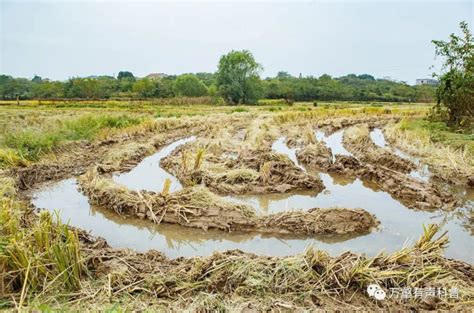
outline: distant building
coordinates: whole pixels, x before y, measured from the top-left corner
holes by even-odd
[[[416,85],[430,85],[435,86],[439,84],[439,82],[435,79],[426,78],[422,79],[416,79]]]
[[[157,79],[166,77],[169,75],[162,73],[152,73],[148,75],[144,78],[152,79],[150,80]]]

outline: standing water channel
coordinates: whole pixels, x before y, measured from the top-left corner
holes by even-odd
[[[431,174],[428,165],[422,163],[419,159],[409,155],[405,153],[399,149],[394,147],[390,147],[385,139],[384,135],[381,129],[375,127],[369,134],[372,140],[378,147],[391,150],[394,154],[415,164],[418,167],[409,173],[409,176],[418,180],[425,182],[429,181]]]
[[[78,189],[76,179],[70,179],[47,186],[34,193],[32,202],[37,207],[53,211],[58,209],[62,222],[90,231],[92,235],[103,237],[113,248],[130,248],[142,251],[157,249],[172,258],[182,256],[205,256],[217,251],[236,249],[262,255],[284,256],[303,252],[309,246],[325,250],[333,256],[348,250],[373,256],[383,250],[389,252],[397,250],[408,244],[413,244],[422,233],[422,224],[441,223],[444,230],[448,231],[450,244],[446,252],[446,256],[474,263],[474,257],[471,252],[473,230],[469,220],[474,204],[474,192],[470,190],[462,190],[458,193],[465,201],[465,205],[451,212],[428,212],[409,209],[386,193],[379,190],[372,184],[360,180],[320,173],[310,173],[318,176],[322,179],[326,189],[317,195],[313,195],[309,192],[278,194],[235,196],[225,197],[229,200],[252,205],[259,214],[267,214],[298,209],[306,210],[314,207],[327,208],[332,207],[363,208],[376,216],[381,223],[381,228],[369,234],[361,236],[328,236],[300,239],[276,235],[245,232],[225,232],[211,229],[207,231],[165,223],[157,225],[149,221],[123,217],[110,210],[90,205],[87,198]],[[160,167],[159,162],[176,148],[195,139],[191,137],[176,141],[141,162],[130,172],[114,176],[114,180],[132,189],[143,189],[161,192],[165,178],[172,179],[172,190],[177,192],[182,186],[176,178]],[[318,132],[317,137],[325,142],[336,153],[349,153],[342,147],[342,131],[327,137]],[[287,155],[295,164],[304,169],[297,161],[295,149],[288,148],[284,138],[280,138],[271,146],[274,151]]]

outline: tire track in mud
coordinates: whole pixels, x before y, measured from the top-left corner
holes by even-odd
[[[199,134],[198,140],[180,147],[171,153],[172,159],[176,161],[174,171],[179,174],[181,158],[179,152],[189,152],[201,147],[205,147],[207,151],[203,167],[193,178],[203,183],[208,171],[219,164],[225,164],[217,169],[221,171],[216,184],[221,191],[211,190],[219,193],[236,195],[240,193],[247,194],[237,188],[240,184],[244,189],[248,182],[255,184],[255,179],[259,177],[261,167],[268,162],[277,162],[278,175],[273,175],[276,182],[273,186],[285,186],[277,180],[291,178],[290,172],[294,169],[295,173],[301,177],[302,173],[308,174],[290,160],[272,150],[272,145],[284,131],[280,130],[270,134],[266,131],[262,131],[264,140],[260,150],[256,153],[247,146],[243,149],[238,147],[247,138],[249,123],[227,128],[207,128]],[[355,229],[366,222],[365,210],[357,209],[344,209],[340,211],[332,208],[332,213],[328,215],[329,209],[316,209],[312,207],[304,206],[307,211],[281,212],[267,216],[267,219],[262,219],[257,215],[249,226],[240,226],[239,222],[234,224],[225,219],[221,220],[215,220],[212,213],[200,210],[198,214],[191,210],[192,214],[183,209],[189,204],[177,201],[174,205],[175,210],[170,210],[172,216],[167,223],[178,225],[185,223],[197,229],[219,229],[225,231],[265,234],[274,238],[279,238],[283,235],[287,238],[294,238],[298,240],[305,238],[318,238],[317,240],[326,240],[321,235],[326,237],[342,233],[353,234],[352,237],[369,232],[358,233]],[[98,176],[108,179],[107,173],[128,171],[152,151],[157,148],[152,145],[146,148],[147,143],[137,144],[131,142],[111,150],[111,154],[116,154],[114,158],[103,157],[111,162],[98,165],[97,170]],[[150,199],[152,193],[142,192],[131,196],[125,193],[136,205],[121,213],[126,216],[139,218],[153,222],[159,221],[164,223],[164,218],[160,221],[159,214],[170,203],[162,203],[158,200],[158,205],[154,207],[152,198],[159,194],[155,193]],[[327,163],[323,166],[333,168],[348,177],[360,177],[355,174],[346,175],[347,169],[362,166],[349,157],[344,160],[338,156],[336,162],[332,162],[332,154],[330,149],[318,140],[314,145],[324,150],[322,161]],[[313,198],[320,192],[320,188],[305,184],[309,181],[303,179],[304,184],[298,185],[305,188],[284,187],[280,189],[273,189],[273,193],[283,195],[288,194],[286,190],[299,191],[314,191]],[[114,208],[127,207],[127,204],[106,202],[105,207],[114,212]],[[298,149],[297,157],[301,158],[308,146]],[[310,153],[306,161],[301,163],[316,163],[312,157],[314,154]],[[365,212],[361,214],[350,213],[346,214],[347,210]],[[221,201],[216,207],[218,212],[223,209]],[[259,137],[258,131],[263,127],[256,127],[257,133],[250,137]],[[190,223],[188,215],[197,218]],[[184,188],[189,192],[193,189],[190,185]],[[221,192],[224,188],[219,186],[227,185],[225,193]],[[151,204],[153,214],[146,208]],[[309,176],[316,177],[316,181],[322,182],[314,174]],[[232,198],[229,204],[237,205]],[[336,168],[345,162],[347,165]],[[209,208],[208,204],[199,207]],[[337,223],[341,228],[332,226]],[[229,141],[229,137],[237,139]],[[231,221],[235,217],[229,216]],[[265,196],[265,191],[260,195]],[[137,208],[136,203],[141,203]],[[231,172],[237,169],[237,173]],[[216,196],[209,192],[210,196]],[[282,218],[285,222],[281,223]]]
[[[407,176],[415,167],[412,163],[384,150],[380,150],[370,139],[368,129],[375,126],[362,124],[351,128],[361,127],[362,131],[351,137],[346,134],[350,128],[344,130],[343,141],[344,147],[355,156],[337,154],[333,155],[331,150],[323,142],[319,141],[305,146],[298,151],[297,156],[300,162],[308,166],[325,172],[359,178],[373,182],[382,190],[389,193],[409,208],[423,210],[452,209],[460,204],[452,195],[442,190],[436,185]]]
[[[374,216],[361,209],[321,209],[315,208],[309,211],[295,211],[263,216],[257,216],[253,208],[249,206],[229,202],[211,192],[203,187],[188,187],[178,192],[167,195],[146,191],[134,191],[115,183],[109,178],[101,177],[96,170],[91,170],[79,178],[81,189],[93,203],[113,210],[119,214],[141,218],[146,218],[157,224],[162,222],[203,229],[214,228],[226,231],[253,231],[263,233],[278,233],[299,235],[367,233],[378,224]]]

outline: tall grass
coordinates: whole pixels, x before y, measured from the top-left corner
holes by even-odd
[[[275,123],[280,124],[301,121],[309,121],[323,117],[342,117],[365,116],[376,116],[391,115],[391,114],[403,116],[417,116],[424,115],[429,111],[429,107],[392,107],[388,108],[382,107],[320,107],[309,110],[307,109],[303,111],[288,111],[275,114],[273,118]]]
[[[204,148],[199,148],[196,153],[194,165],[194,170],[199,170],[201,166],[204,159],[205,153],[206,153],[206,149]]]
[[[66,225],[53,221],[52,215],[45,211],[36,219],[30,223],[24,220],[29,216],[22,204],[12,199],[4,198],[1,203],[0,212],[0,268],[2,272],[0,285],[4,288],[3,292],[21,292],[23,298],[27,292],[41,292],[54,290],[69,291],[81,289],[81,279],[87,272],[85,263],[80,254],[79,241],[77,234],[69,229]]]
[[[459,134],[450,131],[442,125],[424,120],[418,120],[406,119],[397,124],[389,125],[384,128],[384,132],[388,140],[401,150],[415,156],[420,157],[422,162],[431,166],[430,170],[443,177],[455,180],[459,177],[470,177],[474,171],[474,138],[472,134]]]

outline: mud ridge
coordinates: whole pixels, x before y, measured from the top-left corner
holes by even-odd
[[[324,159],[318,149],[309,148],[301,151],[299,155],[300,162],[303,162],[317,169],[330,173],[355,177],[375,183],[377,187],[393,196],[409,208],[425,210],[442,209],[452,209],[460,204],[453,195],[444,191],[436,185],[432,183],[419,181],[407,175],[382,166],[377,166],[360,162],[359,160],[351,156],[336,155],[334,164],[328,155],[323,153],[328,159]]]
[[[313,132],[317,129],[323,131],[326,135],[330,135],[342,129],[359,124],[367,124],[372,128],[379,127],[391,123],[398,122],[401,118],[390,116],[387,117],[383,116],[379,116],[375,117],[349,118],[344,117],[340,118],[329,118],[311,122],[303,122],[281,130],[288,140],[286,142],[289,148],[303,148],[306,144],[310,144],[315,142],[308,142],[307,137],[306,139],[304,130]]]
[[[379,224],[374,216],[361,209],[346,209],[342,208],[328,209],[313,209],[307,212],[299,211],[286,212],[267,216],[257,216],[252,207],[228,202],[201,186],[189,187],[173,194],[163,194],[145,191],[138,192],[130,190],[114,182],[110,179],[99,175],[96,169],[92,169],[78,179],[81,189],[93,203],[111,209],[120,214],[146,219],[158,224],[162,222],[203,229],[214,228],[226,231],[240,230],[267,233],[275,233],[301,235],[330,234],[366,233]]]
[[[198,169],[183,165],[183,154],[194,154],[196,143],[182,146],[161,161],[160,165],[178,178],[183,185],[188,186],[196,184],[203,184],[214,192],[221,194],[247,194],[281,193],[299,190],[310,190],[317,194],[325,188],[319,178],[308,174],[295,165],[285,156],[274,152],[269,149],[235,151],[237,159],[230,159],[212,155],[206,155],[203,166]],[[233,151],[226,151],[223,153],[230,153]]]
[[[148,155],[153,148],[156,149],[176,138],[191,133],[197,133],[202,130],[203,126],[198,123],[190,122],[169,123],[168,122],[156,122],[155,126],[143,131],[125,135],[121,134],[110,138],[90,143],[87,142],[67,144],[54,152],[54,157],[46,158],[40,162],[32,164],[26,167],[13,168],[5,172],[8,176],[14,177],[17,187],[20,191],[24,191],[33,188],[41,183],[55,181],[83,174],[92,166],[98,164],[102,164],[102,171],[107,172],[125,170],[139,163],[139,161]],[[117,151],[122,151],[122,153],[112,161],[111,155]],[[126,145],[133,145],[134,149],[126,152],[130,147]],[[157,136],[155,132],[160,130],[164,131]],[[174,127],[171,132],[168,128],[172,126]]]
[[[370,129],[368,124],[361,124],[347,129],[344,131],[343,142],[345,148],[352,153],[355,157],[363,162],[376,165],[381,165],[388,168],[405,173],[409,173],[416,168],[416,165],[410,161],[402,158],[393,153],[387,149],[378,147],[371,139],[369,135]]]
[[[432,228],[428,228],[428,234],[414,245],[392,254],[383,253],[371,258],[347,252],[333,258],[326,253],[312,248],[299,255],[288,257],[266,257],[234,250],[221,253],[217,252],[207,257],[182,258],[171,260],[155,250],[144,253],[106,248],[101,249],[85,248],[90,257],[89,266],[97,278],[109,282],[109,290],[114,294],[131,286],[147,286],[147,289],[134,288],[129,291],[135,296],[148,292],[149,287],[154,289],[153,296],[161,301],[185,300],[182,307],[189,307],[201,292],[217,295],[219,303],[252,310],[285,310],[298,308],[306,310],[366,310],[375,311],[396,309],[401,311],[420,310],[438,310],[469,311],[469,305],[474,293],[473,265],[441,257],[442,249],[448,244],[445,234],[435,239]],[[366,286],[375,281],[385,290],[394,287],[408,286],[409,282],[415,280],[422,286],[455,286],[460,288],[460,299],[427,299],[417,301],[388,297],[383,301],[377,302],[366,294]],[[427,266],[433,271],[427,275]]]

